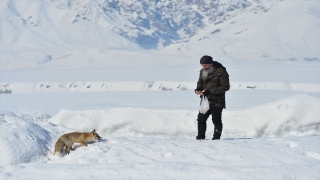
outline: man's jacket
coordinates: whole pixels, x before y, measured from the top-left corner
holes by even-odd
[[[208,97],[209,103],[210,106],[215,107],[219,107],[226,108],[225,96],[225,92],[229,90],[230,88],[229,78],[229,74],[227,73],[226,68],[219,63],[215,61],[214,61],[212,66],[214,67],[213,73],[208,75],[208,78],[204,81],[202,78],[202,73],[203,69],[200,70],[200,74],[199,79],[197,83],[197,90],[201,91],[206,89],[211,91],[211,93]]]

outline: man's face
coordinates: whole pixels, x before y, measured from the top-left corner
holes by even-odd
[[[205,70],[210,68],[211,64],[201,64],[202,68]]]

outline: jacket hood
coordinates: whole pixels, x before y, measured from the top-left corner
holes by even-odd
[[[218,68],[222,67],[225,68],[222,64],[216,61],[213,61],[213,66],[215,69]]]

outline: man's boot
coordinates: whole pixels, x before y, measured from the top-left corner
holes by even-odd
[[[206,138],[202,136],[197,135],[199,136],[196,136],[196,140],[202,140]]]
[[[222,125],[215,125],[214,135],[213,136],[212,140],[219,140],[221,136],[222,130]]]

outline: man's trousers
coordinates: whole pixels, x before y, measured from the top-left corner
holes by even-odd
[[[220,139],[222,131],[223,126],[222,123],[222,112],[223,108],[219,107],[210,107],[206,114],[203,114],[199,112],[197,122],[198,120],[198,138],[203,139],[205,138],[206,129],[207,127],[206,122],[209,116],[212,115],[212,121],[214,125],[214,131],[213,138],[216,139]]]

